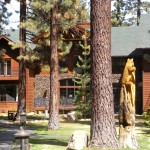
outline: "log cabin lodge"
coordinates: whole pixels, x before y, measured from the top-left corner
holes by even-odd
[[[150,21],[150,15],[142,15],[141,17],[140,26],[120,27],[112,27],[111,41],[112,49],[111,51],[112,61],[113,87],[115,108],[116,113],[118,111],[120,91],[120,81],[127,58],[134,58],[136,69],[136,111],[140,114],[148,109],[150,105],[150,27],[149,29]],[[7,35],[0,35],[0,52],[4,49],[6,50],[3,57],[3,60],[0,60],[0,112],[6,112],[9,110],[17,110],[18,92],[19,70],[19,64],[17,58],[19,54],[19,49],[13,50],[9,44],[10,41],[15,43],[19,38],[19,33],[16,29],[15,31],[7,30]],[[41,70],[38,66],[26,65],[26,111],[31,112],[37,110],[45,110],[48,106],[49,92],[47,92],[50,89],[49,84],[49,76],[48,72]],[[72,81],[73,73],[73,69],[79,69],[74,66],[78,54],[80,53],[81,49],[76,49],[72,46],[70,53],[66,56],[67,58],[66,64],[68,68],[68,72],[59,75],[60,85],[59,84],[60,92],[60,110],[69,110],[74,109],[73,101],[75,97],[75,91],[78,86]],[[73,42],[78,42],[82,40],[81,38],[85,30],[90,31],[90,26],[87,22],[82,24],[78,24],[75,29],[70,29],[69,33],[74,34],[74,37],[66,36],[65,40],[69,40]]]

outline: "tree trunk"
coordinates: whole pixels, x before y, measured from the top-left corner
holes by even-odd
[[[122,22],[120,20],[121,13],[120,8],[120,0],[117,0],[117,15],[116,13],[117,22],[118,26],[121,26]]]
[[[141,0],[137,0],[137,25],[138,27],[140,23],[141,11]]]
[[[58,46],[58,26],[57,17],[58,5],[57,2],[51,10],[50,30],[50,105],[49,109],[50,113],[49,116],[49,120],[48,129],[58,129],[59,127],[59,96],[58,79],[58,50],[57,52]]]
[[[116,132],[114,117],[114,104],[113,100],[112,81],[112,76],[111,71],[112,73],[111,64],[111,18],[110,20],[111,14],[111,0],[103,0],[99,1],[95,0],[91,0],[91,40],[92,64],[91,85],[91,91],[92,111],[91,128],[90,147],[107,148],[107,147],[114,148],[118,147],[118,142]]]
[[[20,113],[26,111],[26,68],[25,63],[23,59],[19,60],[19,76],[18,93],[18,103],[17,114],[15,116],[14,121],[15,119],[20,117]],[[25,21],[26,17],[26,0],[20,0],[20,24]],[[22,43],[22,46],[26,41],[26,32],[25,28],[21,27],[20,26],[19,35],[19,39]],[[25,51],[26,51],[25,47],[21,46],[23,47],[20,47],[19,53],[20,57],[21,55],[25,55]]]

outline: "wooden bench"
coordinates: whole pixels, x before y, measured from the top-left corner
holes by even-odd
[[[17,111],[12,110],[14,111],[10,110],[8,112],[8,118],[9,120],[13,120],[15,115]]]

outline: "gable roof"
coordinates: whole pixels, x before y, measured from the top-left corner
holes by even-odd
[[[6,31],[5,29],[5,34],[1,35],[0,38],[2,38],[2,37],[8,40],[9,41],[11,41],[15,43],[16,42],[19,40],[19,30],[14,30],[14,31],[11,29],[7,29]]]
[[[148,14],[143,14],[145,15],[141,15],[140,26],[136,26],[118,27],[112,27],[111,32],[112,32],[111,37],[111,55],[115,57],[116,56],[135,56],[142,55],[142,49],[146,49],[150,48],[150,15]],[[13,42],[16,42],[18,39],[19,41],[19,30],[11,31],[13,30],[6,30],[7,35],[6,33],[5,37]],[[83,24],[76,26],[79,27],[86,29],[85,28],[89,31],[90,31],[90,25],[88,24]],[[0,37],[2,37],[1,35]],[[35,48],[35,45],[34,46]]]

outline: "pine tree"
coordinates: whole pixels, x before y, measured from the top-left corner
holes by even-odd
[[[78,59],[76,66],[77,64],[77,70],[74,70],[74,74],[75,78],[73,81],[75,81],[80,88],[77,89],[76,94],[76,99],[75,103],[77,106],[77,110],[80,114],[81,112],[82,117],[89,117],[91,112],[90,98],[89,92],[90,93],[89,87],[90,89],[90,72],[89,74],[90,68],[90,45],[88,43],[89,36],[86,30],[85,29],[85,33],[82,37],[83,41],[83,43],[80,42],[79,44],[82,49],[82,55],[80,56],[79,54]],[[81,71],[78,71],[79,70]]]
[[[150,13],[150,2],[146,1],[145,1],[143,2],[142,3],[142,7],[145,12]]]
[[[57,32],[58,43],[57,41],[56,43],[57,47],[56,45],[58,51],[60,55],[56,54],[53,58],[56,63],[58,58],[55,57],[63,58],[68,52],[69,54],[69,48],[70,50],[72,44],[70,43],[62,43],[62,38],[63,32],[67,32],[68,29],[74,27],[78,21],[85,21],[82,19],[87,19],[87,11],[85,10],[86,6],[82,0],[74,0],[76,1],[68,0],[59,1],[55,0],[30,0],[27,9],[26,21],[20,25],[22,26],[20,27],[26,28],[27,39],[26,40],[26,44],[23,45],[27,48],[26,55],[27,56],[20,56],[19,59],[23,59],[26,61],[38,62],[35,60],[41,60],[43,66],[43,64],[45,64],[52,65],[52,69],[50,67],[51,73],[54,66],[52,60],[53,59],[49,60],[49,58],[51,58],[53,54],[52,52],[53,50],[50,46],[52,41],[49,40],[52,31],[54,30],[50,28],[50,27],[49,23],[51,18],[50,18],[52,10],[56,3],[57,3],[58,7],[57,13],[54,19],[54,23],[58,26],[54,28],[59,28],[59,33]],[[55,129],[59,127],[58,123],[56,123],[56,127],[54,120],[57,120],[59,115],[56,115],[58,117],[54,118],[53,117],[53,121],[50,121],[49,124],[49,129]],[[14,48],[18,47],[23,44],[19,42],[14,45]],[[35,43],[37,47],[33,49],[30,44],[30,43]],[[60,93],[56,92],[54,97],[58,97]],[[57,73],[58,64],[57,62],[55,67]],[[54,122],[53,126],[50,122]],[[52,84],[53,80],[49,82]],[[52,96],[53,94],[54,93],[49,94]],[[59,81],[56,81],[56,85],[57,83]],[[50,116],[55,117],[55,116],[50,115]],[[67,47],[67,49],[63,48]],[[53,86],[54,88],[54,85],[50,85]],[[53,75],[50,76],[53,77]],[[52,80],[51,77],[50,80]],[[53,101],[52,98],[51,101]],[[58,111],[58,109],[55,110]],[[51,117],[50,120],[52,120]],[[62,46],[64,47],[59,47]]]
[[[114,119],[114,106],[113,99],[112,80],[111,57],[111,4],[111,0],[107,0],[103,1],[92,0],[91,3],[91,57],[92,61],[91,68],[92,71],[91,76],[91,86],[90,90],[92,107],[91,112],[91,130],[90,143],[90,147],[94,147],[103,149],[112,148],[116,148],[119,146],[118,141],[116,134],[116,131]]]
[[[59,127],[58,109],[59,99],[58,78],[58,54],[57,49],[60,53],[60,57],[62,57],[69,52],[69,48],[71,47],[71,43],[69,43],[66,50],[64,52],[64,47],[63,47],[58,50],[58,46],[66,46],[67,44],[68,43],[63,44],[58,41],[62,40],[62,35],[61,33],[59,37],[58,28],[59,26],[59,31],[60,33],[67,32],[68,29],[75,26],[78,21],[83,21],[83,19],[86,13],[83,11],[85,8],[84,3],[80,3],[80,0],[73,1],[71,0],[65,0],[61,1],[53,0],[38,0],[34,1],[30,0],[30,6],[28,9],[28,15],[26,23],[22,24],[24,26],[28,29],[28,35],[30,35],[33,41],[37,43],[38,48],[35,49],[32,54],[33,54],[35,59],[40,59],[39,55],[43,55],[42,54],[40,49],[47,50],[43,58],[47,58],[47,61],[49,65],[49,60],[46,56],[50,56],[50,84],[51,88],[50,95],[50,116],[49,120],[48,129],[58,129]],[[49,26],[49,22],[51,22],[51,26]],[[49,40],[49,35],[50,37],[50,43]],[[39,53],[34,53],[36,52],[41,52]],[[27,57],[30,58],[32,57]]]
[[[32,61],[32,62],[40,59],[42,63],[46,63],[49,64],[48,55],[49,51],[48,51],[50,44],[49,38],[50,36],[50,28],[49,24],[50,20],[50,10],[53,6],[53,1],[51,0],[46,0],[48,1],[42,0],[30,0],[27,9],[27,13],[26,22],[21,25],[25,27],[26,27],[27,39],[26,47],[31,51],[27,51],[27,56],[24,58],[28,61]],[[81,22],[89,19],[88,14],[85,3],[81,0],[71,1],[73,0],[64,0],[58,2],[59,8],[57,16],[58,18],[59,33],[58,40],[59,40],[58,44],[59,55],[59,60],[65,55],[70,52],[69,51],[69,46],[71,49],[71,42],[62,42],[63,34],[63,32],[67,32],[68,29],[75,26],[77,22]],[[33,42],[37,44],[35,49],[34,47],[34,50],[29,43],[34,43]],[[19,41],[16,45],[21,45]]]
[[[126,20],[126,16],[129,12],[127,10],[127,6],[125,1],[119,0],[113,0],[111,1],[115,4],[113,6],[114,8],[111,13],[111,18],[112,26],[127,26],[132,24],[132,21],[131,24],[128,20],[127,18]]]
[[[144,11],[148,13],[149,13],[148,9],[150,6],[150,2],[138,0],[124,0],[126,1],[118,0],[112,0],[113,3],[114,1],[114,9],[112,11],[112,26],[124,26],[137,25],[137,27],[140,23],[140,17],[143,12]]]
[[[58,50],[57,52],[58,46],[58,28],[57,21],[58,6],[58,2],[55,2],[53,8],[51,8],[51,14],[50,12],[51,17],[50,22],[50,42],[51,40],[50,47],[50,96],[49,113],[50,111],[49,118],[48,129],[58,129],[59,127],[59,97],[58,78]]]

